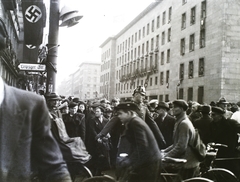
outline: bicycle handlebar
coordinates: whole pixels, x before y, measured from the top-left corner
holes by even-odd
[[[207,145],[215,149],[218,149],[224,147],[222,148],[227,148],[228,146],[228,145],[217,143],[208,143]]]
[[[162,159],[162,161],[167,162],[181,163],[185,163],[188,161],[186,159],[174,158],[170,157],[166,157]]]

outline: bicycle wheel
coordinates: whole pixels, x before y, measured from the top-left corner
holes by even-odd
[[[199,177],[195,177],[193,178],[187,179],[181,182],[214,182],[214,181],[207,178]]]
[[[91,172],[86,166],[82,165],[83,166],[79,166],[76,170],[76,173],[73,178],[73,182],[81,182],[86,179],[93,177],[92,173]]]
[[[211,169],[207,171],[208,172],[202,174],[202,177],[204,177],[212,180],[216,182],[238,182],[238,180],[236,176],[230,171],[226,169],[222,168],[213,168],[215,169]]]
[[[81,182],[116,182],[116,181],[113,177],[106,175],[102,176],[95,176],[84,180]]]

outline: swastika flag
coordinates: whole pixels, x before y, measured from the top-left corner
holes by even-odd
[[[43,33],[43,28],[45,27],[46,19],[46,10],[45,5],[43,2],[43,0],[22,0],[22,11],[24,19],[24,40],[26,45],[34,45],[36,46],[41,44],[42,43]]]

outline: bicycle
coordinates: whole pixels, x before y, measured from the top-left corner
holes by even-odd
[[[83,164],[82,164],[78,162],[67,162],[68,166],[69,172],[71,176],[73,182],[81,182],[86,179],[89,178],[93,177],[92,173],[88,167]]]
[[[209,143],[207,146],[207,150],[206,157],[201,167],[201,175],[199,176],[204,177],[213,180],[217,182],[238,182],[239,180],[232,171],[229,170],[221,167],[219,167],[217,163],[220,161],[224,161],[239,160],[240,158],[236,157],[230,158],[217,158],[217,154],[219,149],[222,148],[227,148],[228,146],[223,144],[215,143]]]
[[[167,182],[181,182],[182,180],[180,175],[179,174],[180,169],[182,169],[184,165],[187,161],[186,159],[182,159],[169,157],[166,157],[162,159],[162,166],[161,170],[162,170],[160,174],[160,181]]]

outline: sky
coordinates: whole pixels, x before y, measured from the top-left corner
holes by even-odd
[[[101,62],[101,50],[99,47],[107,38],[115,35],[119,32],[148,6],[155,0],[93,0],[89,1],[77,0],[61,0],[60,9],[64,6],[75,7],[83,17],[78,24],[70,28],[64,27],[59,27],[59,36],[58,41],[60,45],[58,49],[57,76],[57,86],[66,78],[72,73],[76,71],[82,62]]]

